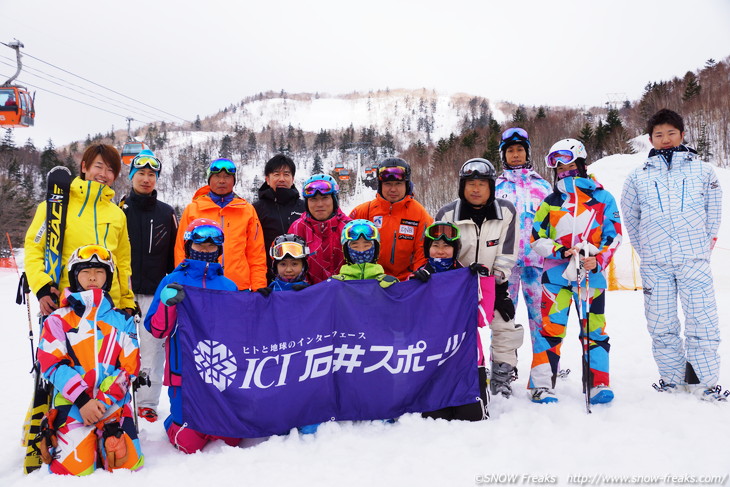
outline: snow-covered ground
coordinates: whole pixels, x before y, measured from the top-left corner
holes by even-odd
[[[0,311],[5,318],[3,332],[5,349],[0,358],[4,394],[0,395],[0,485],[95,485],[127,487],[132,482],[146,486],[244,485],[249,486],[309,485],[386,486],[463,486],[510,483],[519,485],[632,484],[727,484],[730,473],[727,440],[730,436],[730,404],[705,404],[688,395],[668,395],[655,392],[650,384],[658,379],[645,326],[641,291],[613,291],[607,296],[607,330],[611,337],[611,382],[617,398],[609,405],[593,406],[593,415],[586,414],[580,384],[580,356],[577,320],[571,321],[563,351],[562,367],[574,370],[556,389],[561,401],[555,405],[533,405],[524,393],[532,355],[528,336],[520,351],[520,377],[514,384],[515,396],[510,399],[494,398],[490,407],[491,419],[480,424],[426,420],[407,414],[394,425],[333,423],[323,425],[315,436],[301,436],[297,433],[265,440],[246,440],[238,449],[215,443],[191,457],[178,452],[168,443],[161,421],[151,424],[142,421],[140,434],[146,459],[145,468],[138,472],[96,473],[86,479],[50,478],[46,469],[24,477],[21,472],[23,451],[19,445],[20,430],[32,388],[25,308],[14,304],[17,277],[14,270],[0,269]],[[730,224],[724,222],[713,258],[716,291],[723,337],[720,354],[730,356]],[[613,156],[594,163],[590,169],[618,200],[625,175],[642,161],[644,152],[634,155]],[[726,193],[723,213],[730,214],[730,170],[717,170]],[[730,361],[723,361],[720,384],[730,385]],[[516,318],[527,327],[526,311],[521,303]],[[167,416],[167,400],[163,393],[160,417]]]

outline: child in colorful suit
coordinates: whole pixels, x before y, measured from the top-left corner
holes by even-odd
[[[53,386],[55,392],[39,448],[43,459],[52,473],[80,476],[90,474],[100,465],[106,470],[125,469],[136,470],[142,467],[144,462],[131,406],[131,383],[139,372],[139,352],[135,323],[131,316],[115,308],[109,294],[114,278],[115,264],[110,250],[97,245],[87,245],[76,249],[69,259],[67,265],[69,284],[61,301],[61,307],[52,313],[45,321],[38,348],[38,357],[41,373]]]

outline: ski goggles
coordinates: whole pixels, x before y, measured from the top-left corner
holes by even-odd
[[[386,166],[378,168],[378,179],[381,181],[407,181],[407,171],[405,168],[398,166]]]
[[[551,153],[545,158],[546,166],[550,168],[556,168],[560,164],[567,165],[574,161],[575,157],[573,152],[569,150],[559,150]]]
[[[161,161],[155,157],[149,156],[137,156],[132,160],[131,164],[134,169],[141,169],[147,167],[156,172],[161,172]]]
[[[305,258],[307,255],[307,249],[299,243],[295,242],[281,242],[281,243],[274,245],[270,248],[270,258],[277,260],[281,260],[288,256],[297,259]]]
[[[184,241],[191,241],[195,243],[204,243],[209,241],[218,246],[222,245],[224,241],[224,235],[220,229],[212,225],[199,225],[192,230],[184,232]]]
[[[352,241],[357,240],[362,237],[369,241],[379,241],[380,237],[378,228],[368,221],[359,221],[355,220],[354,223],[349,224],[343,229],[342,238],[343,241]]]
[[[318,192],[322,195],[337,194],[337,184],[323,179],[319,179],[310,182],[305,185],[303,189],[303,196],[306,198],[313,197]]]
[[[97,245],[86,245],[77,249],[76,254],[81,262],[90,262],[95,256],[98,261],[108,261],[112,260],[112,256],[110,251],[104,247]]]
[[[527,131],[518,127],[510,128],[504,131],[501,136],[501,141],[507,141],[511,139],[516,138],[529,139]]]
[[[461,168],[460,173],[460,178],[475,178],[480,177],[487,178],[493,175],[494,170],[484,162],[480,161],[473,161],[466,164]]]
[[[435,241],[441,239],[452,242],[460,239],[460,229],[455,225],[448,222],[436,222],[426,228],[424,233],[425,237]]]
[[[208,169],[208,175],[220,173],[224,171],[229,174],[235,175],[237,171],[235,164],[231,160],[227,159],[218,159],[213,161],[210,165]]]

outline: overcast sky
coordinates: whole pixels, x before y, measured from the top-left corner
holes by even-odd
[[[446,93],[460,92],[530,105],[602,106],[610,93],[625,93],[629,100],[638,100],[647,81],[665,80],[702,67],[708,58],[720,60],[730,55],[730,0],[676,0],[546,1],[532,0],[426,1],[370,0],[361,2],[281,0],[254,1],[210,0],[125,0],[115,1],[45,0],[0,0],[3,22],[0,41],[22,40],[27,54],[186,120],[212,113],[247,96],[263,91],[344,93],[392,88],[433,88]],[[125,116],[148,120],[153,118],[82,96],[71,89],[22,73],[18,81],[45,88],[36,90],[36,128],[15,130],[16,143],[21,144],[30,136],[39,147],[51,137],[57,146],[92,134],[126,126]],[[26,56],[23,63],[43,76],[53,75],[85,87],[89,84]],[[0,44],[0,83],[12,73],[13,51]],[[119,114],[114,115],[69,101],[46,90],[83,100]],[[120,97],[96,87],[92,88],[106,96]]]

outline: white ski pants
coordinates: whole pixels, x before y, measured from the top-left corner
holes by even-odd
[[[139,326],[138,334],[140,350],[140,371],[146,371],[151,382],[151,387],[145,386],[140,387],[136,393],[137,407],[148,407],[156,410],[158,405],[161,392],[164,369],[165,353],[164,347],[165,339],[159,339],[152,336],[145,328],[143,324],[154,296],[148,295],[136,294],[135,297],[142,314],[142,320]]]

